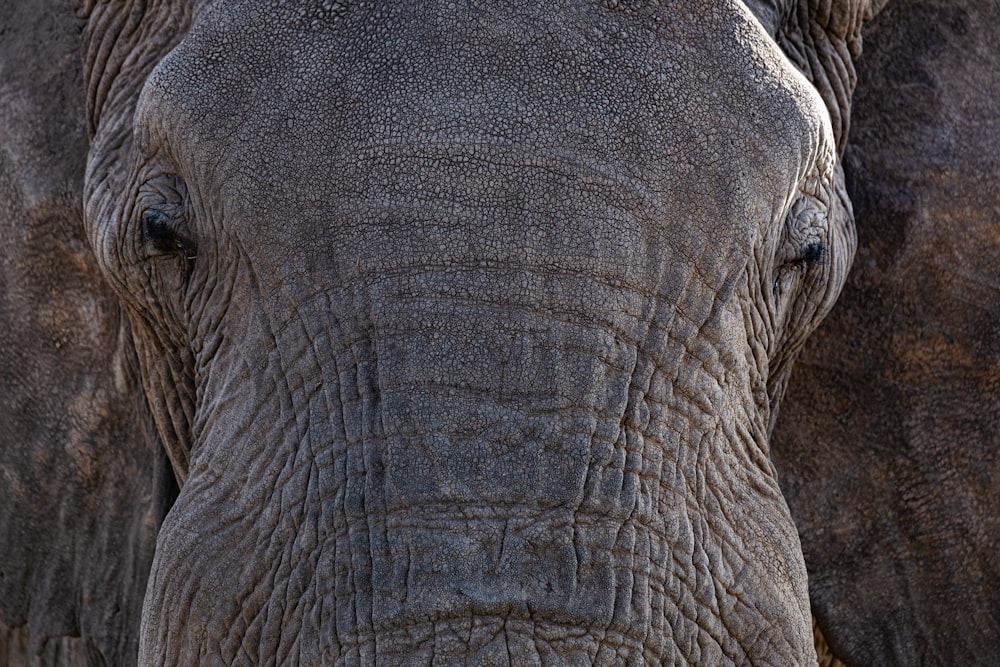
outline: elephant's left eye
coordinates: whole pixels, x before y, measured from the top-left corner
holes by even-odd
[[[796,280],[802,278],[811,273],[813,269],[824,264],[829,251],[824,240],[828,238],[829,222],[826,207],[814,196],[804,195],[794,202],[786,216],[782,240],[778,246],[774,260],[773,289],[775,300],[787,295],[788,290]]]
[[[797,254],[781,262],[775,271],[773,283],[773,291],[775,299],[780,299],[787,290],[788,285],[796,276],[808,271],[823,263],[828,252],[826,246],[820,242],[814,242],[807,245]]]
[[[786,263],[785,267],[790,268],[799,268],[807,270],[822,262],[827,253],[825,245],[819,242],[815,242],[806,246],[799,256]]]

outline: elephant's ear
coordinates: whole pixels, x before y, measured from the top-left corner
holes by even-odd
[[[27,653],[45,650],[43,664],[135,664],[139,617],[158,527],[176,492],[169,465],[154,434],[136,374],[127,328],[119,305],[99,273],[83,227],[81,193],[87,154],[86,100],[81,59],[81,22],[68,1],[6,0],[0,37],[0,297],[0,664],[22,665]],[[82,636],[75,642],[47,641],[62,636]],[[60,656],[53,643],[75,654]]]
[[[852,665],[996,665],[1000,663],[1000,288],[1000,191],[995,180],[1000,168],[1000,4],[993,0],[913,0],[891,4],[865,28],[865,53],[859,64],[851,133],[845,156],[849,191],[855,205],[859,242],[854,268],[835,308],[807,344],[796,366],[771,443],[772,456],[802,540],[813,609],[834,653]]]
[[[811,81],[821,96],[829,111],[838,149],[842,154],[849,130],[850,106],[856,80],[854,62],[861,53],[861,28],[864,21],[873,18],[889,0],[744,0],[746,4],[779,45],[790,61]]]

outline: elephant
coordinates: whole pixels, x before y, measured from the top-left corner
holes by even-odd
[[[782,447],[820,422],[805,415],[812,364],[797,376],[771,448],[771,435],[795,360],[846,282],[857,240],[841,155],[861,180],[870,142],[850,144],[851,100],[864,20],[875,21],[883,3],[849,0],[539,3],[88,0],[79,9],[14,0],[4,35],[0,236],[12,250],[0,259],[0,499],[0,612],[8,654],[93,664],[396,664],[418,662],[494,664],[814,664],[812,608],[834,652],[861,662],[865,645],[824,583],[835,579],[814,547],[833,519],[809,513],[816,461]]]
[[[1000,237],[997,232],[1000,117],[995,102],[1000,92],[1000,7],[994,2],[962,0],[945,4],[917,0],[890,4],[865,27],[865,54],[860,60],[845,166],[859,237],[858,255],[838,304],[807,344],[798,362],[772,438],[772,456],[802,540],[813,609],[833,653],[850,665],[994,665],[1000,663],[1000,574],[996,556],[1000,538],[1000,303]]]

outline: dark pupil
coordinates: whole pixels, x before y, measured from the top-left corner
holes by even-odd
[[[808,269],[822,260],[826,252],[825,246],[820,243],[813,243],[806,248],[801,261],[802,261]]]
[[[155,209],[146,209],[142,214],[142,221],[144,238],[157,250],[163,252],[174,252],[183,247],[172,227],[168,216],[164,213]]]

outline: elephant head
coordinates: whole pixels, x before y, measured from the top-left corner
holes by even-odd
[[[806,663],[813,658],[809,602],[799,542],[769,457],[768,436],[795,353],[837,297],[854,253],[855,235],[838,156],[845,128],[831,120],[846,102],[818,73],[848,66],[856,24],[820,23],[823,7],[773,14],[771,36],[744,6],[730,0],[700,3],[507,3],[109,2],[84,6],[83,82],[90,139],[83,199],[83,229],[97,266],[127,315],[127,330],[103,334],[117,355],[116,388],[125,393],[138,382],[155,432],[133,436],[165,450],[180,490],[158,532],[143,608],[139,657],[141,664],[363,663],[412,661]],[[140,504],[147,529],[161,517],[146,488]],[[829,44],[796,40],[793,28],[836,36]],[[799,69],[778,47],[785,39],[805,63],[826,63]],[[22,620],[24,602],[3,617]]]

